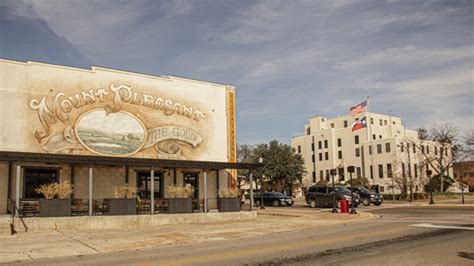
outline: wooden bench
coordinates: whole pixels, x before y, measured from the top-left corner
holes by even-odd
[[[86,215],[88,215],[89,211],[89,202],[88,200],[80,199],[72,199],[71,202],[71,211],[73,216]]]
[[[28,217],[32,217],[39,216],[39,200],[35,200],[23,199],[25,200],[20,200],[20,212],[21,216]]]

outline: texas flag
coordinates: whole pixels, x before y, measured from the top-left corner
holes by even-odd
[[[352,132],[357,131],[355,130],[361,129],[367,127],[367,122],[366,117],[364,117],[358,121],[356,121],[356,122],[352,124]]]

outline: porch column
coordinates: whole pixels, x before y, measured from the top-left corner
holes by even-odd
[[[73,187],[75,183],[74,169],[74,165],[72,164],[70,164],[70,182]],[[73,190],[70,196],[71,199],[75,198],[74,197],[74,190]]]
[[[92,216],[93,210],[93,171],[92,164],[90,164],[89,167],[89,216]]]
[[[220,184],[219,169],[216,169],[216,189],[219,190]]]
[[[7,200],[10,201],[11,201],[12,197],[11,198],[12,189],[11,187],[12,183],[12,174],[13,168],[12,170],[13,164],[12,166],[12,161],[8,161],[8,173],[7,190]],[[7,203],[7,213],[9,210],[9,206]]]
[[[207,213],[207,172],[208,171],[204,170],[203,177],[204,193],[204,213]]]
[[[249,176],[250,188],[249,186],[250,192],[250,211],[253,211],[254,204],[253,197],[253,174],[254,173],[250,172]]]
[[[21,173],[21,166],[19,161],[17,161],[16,170],[16,192],[15,196],[16,202],[17,214],[20,215],[19,211],[20,209],[20,191]]]
[[[152,167],[150,175],[150,200],[151,208],[150,206],[151,214],[152,216],[154,213],[154,170]]]

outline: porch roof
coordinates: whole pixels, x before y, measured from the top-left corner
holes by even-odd
[[[95,156],[83,155],[61,154],[35,153],[25,152],[0,151],[0,161],[40,162],[45,163],[85,164],[90,165],[133,166],[163,167],[164,168],[187,168],[210,169],[255,169],[261,167],[261,164],[251,163],[236,163],[228,162],[206,161],[177,160],[146,158],[117,157],[107,156]]]

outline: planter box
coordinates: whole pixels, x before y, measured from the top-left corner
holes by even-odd
[[[42,217],[52,217],[67,216],[71,216],[71,199],[39,199],[39,216]]]
[[[192,213],[192,199],[190,198],[169,198],[168,201],[168,213]]]
[[[107,199],[108,205],[108,215],[135,215],[137,214],[136,207],[136,199],[134,198],[109,198],[111,199]]]
[[[240,198],[218,198],[218,206],[219,212],[237,212],[241,210],[241,205]]]

